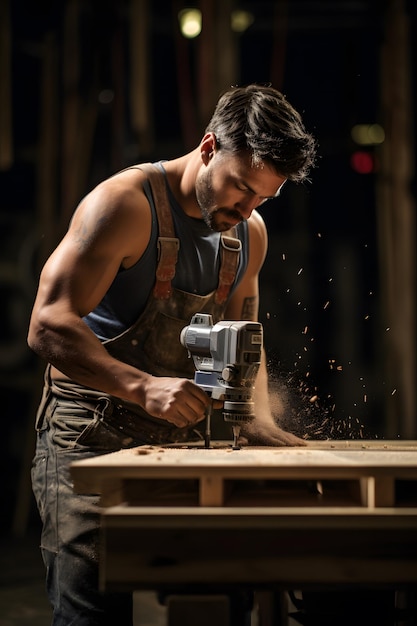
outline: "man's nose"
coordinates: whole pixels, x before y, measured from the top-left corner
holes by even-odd
[[[236,203],[235,207],[241,215],[243,219],[248,219],[253,211],[255,209],[261,204],[261,200],[256,196],[250,198],[246,198],[240,202]]]

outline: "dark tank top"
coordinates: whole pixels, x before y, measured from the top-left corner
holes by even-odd
[[[111,339],[123,332],[135,322],[144,310],[155,282],[157,259],[158,224],[155,207],[149,183],[145,181],[144,188],[151,209],[152,219],[151,236],[145,252],[135,265],[128,269],[120,269],[109,289],[97,308],[84,318],[85,322],[102,341]],[[208,227],[203,220],[190,217],[184,213],[167,184],[168,196],[172,212],[175,234],[180,242],[178,259],[172,285],[178,290],[205,296],[217,288],[220,263],[220,234]],[[248,256],[248,227],[246,221],[239,224],[236,229],[238,238],[243,242],[236,278],[231,290],[231,294],[246,271]],[[156,165],[165,173],[161,162]]]

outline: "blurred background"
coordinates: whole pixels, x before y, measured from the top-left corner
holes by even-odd
[[[7,503],[1,525],[20,535],[35,519],[28,481],[34,442],[33,421],[40,395],[43,367],[26,346],[27,325],[41,266],[62,235],[78,202],[98,181],[133,163],[174,157],[197,146],[220,93],[234,84],[269,83],[284,92],[291,103],[302,113],[307,129],[317,137],[320,158],[308,184],[287,184],[279,198],[261,208],[271,238],[268,256],[261,277],[261,321],[264,327],[272,391],[280,393],[284,401],[283,425],[308,438],[417,438],[416,395],[416,257],[415,103],[416,99],[416,5],[413,0],[198,0],[187,2],[180,0],[2,0],[0,4],[0,299],[0,376],[3,448],[1,467]]]

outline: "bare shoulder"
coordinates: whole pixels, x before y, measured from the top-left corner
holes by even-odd
[[[265,223],[262,217],[258,211],[254,210],[251,215],[248,221],[249,239],[250,261],[258,265],[262,265],[267,251],[268,241],[267,231]]]
[[[263,218],[260,213],[256,210],[254,210],[251,215],[248,221],[249,228],[251,233],[254,232],[258,233],[261,236],[266,236],[266,226]]]
[[[125,171],[105,180],[99,184],[81,201],[74,214],[69,230],[69,234],[76,242],[80,250],[91,250],[95,248],[98,252],[101,247],[117,249],[126,267],[132,264],[141,256],[149,240],[151,227],[151,213],[149,203],[142,187],[146,177],[143,173],[135,169]]]
[[[140,221],[144,215],[149,213],[149,204],[143,186],[146,179],[145,175],[137,169],[134,169],[121,172],[105,180],[96,186],[84,199],[79,206],[75,215],[81,211],[84,215],[92,214],[100,222],[108,220],[118,221],[131,220],[134,225],[135,220]]]

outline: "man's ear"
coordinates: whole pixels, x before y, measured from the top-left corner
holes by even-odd
[[[210,160],[214,154],[216,147],[216,138],[214,133],[207,133],[203,138],[200,144],[200,152],[203,162],[207,165]]]

